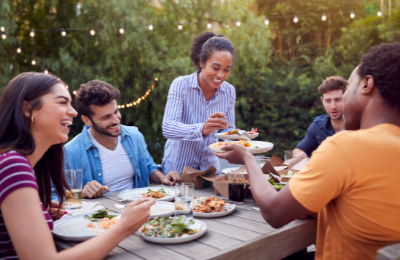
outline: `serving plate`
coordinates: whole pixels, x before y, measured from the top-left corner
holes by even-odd
[[[134,199],[130,199],[130,201],[134,201],[135,199],[140,198],[144,196],[141,194],[147,193],[149,189],[153,191],[157,191],[163,188],[167,194],[166,196],[161,198],[157,199],[157,201],[170,201],[174,200],[175,196],[175,191],[176,190],[167,188],[159,187],[148,187],[144,188],[140,188],[127,190],[119,193],[118,196],[120,199],[124,199],[125,200],[129,198],[134,198]]]
[[[248,149],[250,153],[254,154],[263,153],[268,151],[272,149],[274,146],[273,144],[269,142],[259,141],[250,141],[251,146],[246,148]],[[227,152],[224,150],[222,150],[218,148],[213,147],[214,144],[210,144],[212,145],[209,145],[210,150],[214,152]],[[235,143],[237,142],[233,142],[231,143]]]
[[[236,208],[236,204],[226,203],[221,212],[206,213],[198,212],[193,211],[193,213],[194,217],[207,218],[215,218],[225,216],[231,214]],[[198,199],[208,199],[208,197],[201,197]]]
[[[192,229],[194,229],[201,230],[199,229],[203,230],[195,234],[181,237],[165,238],[152,237],[143,235],[141,231],[144,226],[143,224],[139,231],[139,232],[142,238],[147,241],[154,243],[163,244],[178,244],[188,242],[196,239],[204,235],[207,229],[207,225],[203,222],[199,220],[195,219],[193,219],[195,223],[187,226]],[[190,222],[187,218],[186,223]]]
[[[226,135],[223,133],[215,133],[215,136],[220,139],[233,140],[239,140],[241,137],[238,135]],[[253,139],[259,136],[259,133],[256,133],[252,134],[248,134],[251,139]]]
[[[81,215],[79,215],[68,217],[64,217],[54,222],[53,236],[67,241],[84,241],[96,236],[106,231],[105,229],[97,228],[90,228],[86,226],[92,222],[88,219],[84,219],[84,214]],[[112,214],[117,216],[117,218],[121,218],[121,214]],[[94,222],[96,225],[98,224]]]

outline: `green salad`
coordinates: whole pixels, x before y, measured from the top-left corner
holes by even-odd
[[[87,219],[91,220],[93,222],[97,222],[101,220],[103,218],[107,218],[111,219],[115,217],[117,217],[117,215],[108,215],[108,210],[102,209],[90,215],[85,215],[84,218]]]
[[[279,191],[279,190],[283,189],[284,185],[282,184],[276,184],[274,180],[273,179],[269,179],[269,181],[274,188]]]
[[[201,230],[192,229],[187,226],[195,223],[192,218],[186,225],[186,216],[181,216],[177,218],[167,217],[156,217],[155,219],[144,224],[143,228],[140,230],[142,233],[144,235],[152,237],[166,238],[170,238],[181,237],[191,235],[200,232]]]

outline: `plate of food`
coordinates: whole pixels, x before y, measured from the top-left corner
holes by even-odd
[[[175,204],[171,202],[161,201],[156,201],[156,203],[150,207],[150,219],[155,219],[153,218],[160,217],[170,216],[175,213],[174,212],[175,208]],[[115,209],[116,208],[121,212],[123,212],[127,204],[119,203],[114,204]]]
[[[207,225],[203,222],[196,219],[187,219],[184,215],[176,218],[170,217],[158,217],[144,224],[139,230],[139,232],[144,240],[155,243],[166,244],[174,244],[183,243],[194,240],[204,235],[207,229]]]
[[[113,214],[104,209],[97,211],[90,215],[82,215],[70,216],[64,217],[54,222],[53,235],[58,238],[68,241],[84,241],[91,238],[96,236],[104,232],[109,229],[119,221],[121,214]]]
[[[228,203],[227,204],[224,200],[218,199],[213,196],[209,197],[211,198],[205,197],[200,197],[193,200],[193,213],[195,217],[209,218],[220,217],[225,216],[230,214],[235,210],[236,206],[236,205]]]
[[[119,193],[118,196],[120,199],[133,201],[139,198],[145,197],[150,198],[156,199],[158,201],[170,201],[174,200],[175,195],[175,191],[173,189],[158,187],[150,187],[146,188],[140,188],[128,190]]]
[[[243,131],[239,129],[236,129],[232,130],[232,131],[224,133],[216,133],[215,136],[220,139],[237,140],[241,139],[238,131]],[[253,139],[259,136],[258,129],[256,128],[257,129],[252,128],[251,131],[246,131],[250,138]]]
[[[254,154],[263,153],[268,151],[272,149],[274,146],[273,144],[269,142],[259,141],[249,141],[241,140],[236,142],[230,141],[225,140],[224,142],[220,142],[209,145],[210,150],[214,152],[226,152],[225,150],[221,150],[220,148],[226,145],[235,144],[242,145],[246,147],[249,151],[250,153]]]

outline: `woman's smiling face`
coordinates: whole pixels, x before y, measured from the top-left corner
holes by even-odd
[[[230,74],[232,68],[233,62],[233,55],[228,51],[215,51],[205,63],[201,59],[200,62],[202,69],[199,76],[201,81],[205,82],[208,86],[215,89],[220,87],[223,82],[227,79]]]

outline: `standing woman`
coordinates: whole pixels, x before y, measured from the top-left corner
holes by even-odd
[[[206,32],[194,38],[191,50],[191,59],[198,68],[193,74],[179,77],[173,81],[170,88],[163,120],[163,135],[168,139],[165,148],[163,163],[163,172],[177,171],[181,174],[185,165],[203,171],[213,165],[219,171],[219,160],[207,146],[218,141],[214,134],[218,130],[230,131],[226,119],[233,125],[235,121],[235,105],[236,95],[234,87],[225,81],[230,74],[235,58],[235,52],[232,43],[222,35]]]
[[[64,197],[64,189],[69,189],[63,173],[63,144],[68,138],[68,125],[72,124],[72,118],[78,114],[71,105],[71,98],[65,84],[54,76],[41,73],[22,73],[10,81],[0,97],[0,248],[0,259],[87,259],[103,259],[123,239],[127,236],[134,233],[141,225],[149,219],[149,208],[155,201],[131,203],[124,212],[119,222],[111,229],[96,237],[67,250],[57,253],[51,232],[53,228],[52,218],[46,209],[62,204]],[[51,201],[51,182],[53,182],[58,196],[62,200],[54,205]]]

